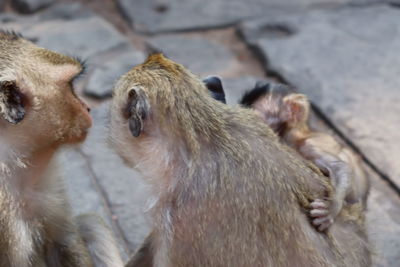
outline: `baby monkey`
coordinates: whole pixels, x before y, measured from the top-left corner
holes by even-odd
[[[326,176],[330,178],[335,190],[332,196],[328,199],[315,199],[311,204],[311,208],[310,215],[313,223],[319,231],[324,231],[332,224],[335,218],[341,211],[344,203],[352,204],[360,201],[365,209],[369,188],[369,180],[360,165],[359,158],[348,149],[339,144],[333,137],[325,133],[313,131],[309,127],[307,123],[309,116],[310,108],[310,104],[306,96],[302,94],[294,93],[286,86],[281,84],[261,83],[257,83],[256,87],[245,94],[240,102],[243,106],[253,108],[256,112],[272,129],[281,139],[285,143],[295,149],[300,155],[314,163]]]

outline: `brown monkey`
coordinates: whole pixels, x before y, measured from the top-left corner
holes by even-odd
[[[111,113],[110,137],[115,148],[129,165],[139,170],[151,183],[158,199],[151,210],[154,220],[154,228],[141,253],[148,251],[154,256],[151,264],[158,267],[165,266],[247,266],[370,266],[370,256],[362,222],[350,216],[340,216],[327,235],[318,233],[309,222],[304,210],[309,208],[312,200],[323,198],[331,189],[327,179],[312,165],[280,143],[278,137],[252,111],[237,107],[230,107],[213,99],[202,82],[182,66],[164,57],[160,54],[155,54],[120,78],[115,87]],[[139,261],[149,259],[139,255]],[[131,261],[129,266],[135,266],[135,261]],[[361,216],[359,211],[354,217]]]
[[[92,123],[87,105],[79,99],[73,91],[72,80],[83,71],[83,66],[75,59],[38,47],[15,33],[0,32],[0,198],[0,266],[4,267],[55,266],[81,267],[92,266],[122,266],[122,262],[110,232],[96,216],[84,215],[72,218],[62,179],[59,174],[53,156],[61,145],[78,143],[84,139],[88,129]]]
[[[324,174],[330,178],[334,188],[334,193],[330,200],[317,199],[311,203],[312,209],[309,214],[313,219],[313,224],[317,226],[318,230],[322,231],[328,228],[342,209],[344,202],[352,204],[352,203],[361,202],[365,209],[369,186],[369,180],[362,168],[358,157],[348,149],[341,145],[330,135],[320,132],[312,131],[309,127],[307,123],[309,116],[310,105],[305,95],[293,93],[286,85],[265,83],[267,84],[258,84],[255,88],[244,95],[241,101],[242,105],[252,107],[263,120],[281,137],[282,141],[292,147],[297,151],[305,158],[313,162]]]

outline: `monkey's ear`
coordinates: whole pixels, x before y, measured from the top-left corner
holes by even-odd
[[[310,106],[309,102],[306,96],[302,94],[297,94],[293,93],[284,97],[283,100],[284,105],[285,109],[285,116],[287,116],[287,120],[293,122],[293,123],[306,122],[309,116],[309,112]]]
[[[208,89],[212,97],[217,100],[225,104],[226,104],[225,94],[224,91],[221,80],[217,77],[215,76],[211,76],[209,77],[204,79],[203,82]]]
[[[135,89],[131,89],[128,94],[128,100],[126,108],[125,115],[128,120],[130,132],[134,137],[138,137],[141,133],[143,129],[145,120],[149,114],[149,105],[146,96],[140,91]]]
[[[23,120],[25,116],[25,110],[23,102],[23,96],[20,90],[15,81],[2,81],[0,84],[0,115],[7,121],[11,123],[16,124]]]

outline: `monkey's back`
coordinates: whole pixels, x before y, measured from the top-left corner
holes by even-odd
[[[172,232],[170,258],[170,266],[330,266],[335,265],[366,266],[362,259],[367,249],[363,236],[356,233],[363,230],[351,222],[336,223],[331,229],[336,241],[332,241],[326,234],[319,233],[309,224],[304,207],[313,199],[322,198],[329,188],[325,178],[310,168],[305,161],[280,144],[270,130],[256,118],[245,121],[234,113],[231,118],[226,118],[231,123],[227,127],[232,132],[228,144],[216,139],[216,143],[204,145],[207,149],[198,163],[197,173],[191,174],[190,182],[177,188],[177,198],[172,201],[168,214],[174,228]],[[344,261],[340,256],[347,248],[345,243],[352,239],[354,253],[346,255]]]

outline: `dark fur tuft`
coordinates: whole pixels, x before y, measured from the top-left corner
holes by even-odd
[[[87,61],[86,59],[82,59],[82,58],[78,56],[74,56],[73,58],[77,61],[79,62],[82,67],[82,71],[80,72],[79,76],[84,75],[86,74],[87,70]]]
[[[257,82],[256,86],[252,89],[246,92],[242,97],[239,103],[244,106],[247,107],[251,106],[251,105],[261,97],[271,93],[276,94],[283,96],[287,95],[294,92],[293,91],[289,86],[283,84],[263,83]]]
[[[5,38],[12,41],[20,39],[24,39],[24,38],[21,33],[16,32],[12,30],[10,30],[0,29],[0,38]]]
[[[257,87],[257,86],[249,91],[246,92],[243,96],[239,103],[244,106],[248,107],[252,105],[256,100],[265,95],[269,93],[270,85],[269,83],[268,83],[261,87]]]

